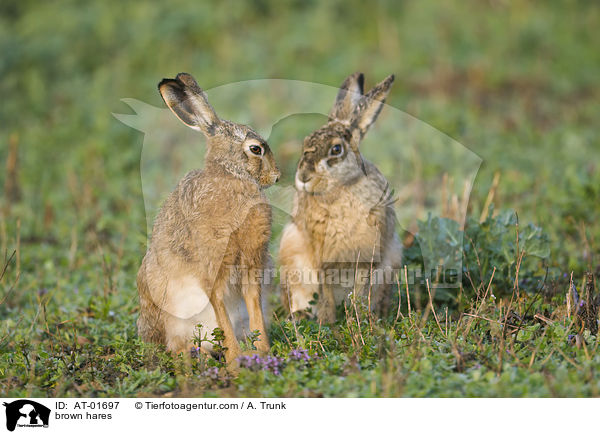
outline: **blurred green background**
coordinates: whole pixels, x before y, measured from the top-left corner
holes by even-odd
[[[159,80],[182,71],[193,73],[204,89],[251,79],[282,78],[338,86],[350,72],[364,71],[368,87],[392,72],[397,79],[387,103],[442,131],[483,158],[469,203],[468,214],[479,218],[496,173],[499,181],[493,200],[496,209],[515,208],[521,220],[534,222],[551,236],[553,266],[578,272],[595,267],[594,256],[599,253],[600,142],[598,133],[600,92],[600,5],[594,1],[457,0],[453,1],[292,1],[256,0],[251,2],[174,0],[169,2],[4,0],[0,5],[0,185],[1,189],[0,252],[3,256],[18,252],[3,281],[0,308],[3,330],[9,338],[21,320],[37,337],[41,307],[47,325],[81,321],[98,332],[95,342],[125,341],[133,335],[137,298],[134,277],[145,250],[146,224],[139,169],[144,134],[119,122],[111,113],[132,113],[120,98],[134,98],[162,108],[156,85]],[[281,165],[293,169],[299,154],[275,151]],[[2,379],[2,391],[25,384]],[[422,170],[424,178],[434,171],[424,160]],[[10,367],[14,360],[7,354],[2,360]]]

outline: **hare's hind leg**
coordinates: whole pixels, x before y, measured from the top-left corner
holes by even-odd
[[[284,228],[280,244],[281,281],[282,295],[282,301],[285,308],[292,312],[303,311],[311,307],[310,303],[314,298],[314,294],[319,294],[319,281],[320,273],[314,265],[313,260],[311,256],[308,242],[294,223],[288,223]]]
[[[262,308],[260,282],[257,282],[256,279],[252,279],[254,271],[250,269],[250,275],[248,281],[242,283],[242,292],[248,313],[250,331],[258,330],[260,333],[259,341],[255,344],[258,351],[265,354],[270,350],[269,340],[266,332],[266,328]]]
[[[234,365],[241,354],[241,348],[237,339],[226,305],[225,297],[227,292],[227,278],[219,273],[220,275],[214,283],[210,292],[209,299],[213,309],[217,324],[223,331],[225,337],[224,341],[224,345],[227,349],[225,353],[226,362],[230,365]]]

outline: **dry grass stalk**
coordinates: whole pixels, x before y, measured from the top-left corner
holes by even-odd
[[[441,326],[434,307],[433,304],[433,299],[432,294],[430,288],[429,279],[426,279],[426,284],[428,292],[429,298],[429,305],[432,312],[437,325],[440,331],[443,335],[446,335],[443,330]]]
[[[485,221],[488,216],[489,208],[493,201],[499,184],[500,178],[500,172],[496,171],[493,178],[492,183],[484,204],[480,218],[480,222]]]

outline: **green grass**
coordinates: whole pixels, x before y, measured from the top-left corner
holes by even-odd
[[[600,362],[592,320],[568,310],[566,300],[571,272],[578,291],[593,297],[597,288],[586,283],[598,277],[600,186],[599,96],[600,52],[597,48],[600,8],[594,2],[552,1],[536,4],[526,1],[380,2],[368,7],[355,2],[294,2],[288,5],[266,0],[247,3],[174,1],[166,4],[67,1],[47,3],[7,1],[0,6],[0,89],[3,99],[0,109],[0,185],[4,186],[0,204],[0,273],[0,394],[8,396],[259,396],[598,396]],[[193,73],[205,89],[248,79],[285,78],[337,86],[356,69],[364,72],[370,85],[393,71],[397,78],[388,103],[432,126],[478,154],[483,160],[468,203],[471,237],[478,236],[466,263],[473,284],[465,276],[459,295],[435,294],[436,323],[424,285],[411,285],[412,312],[409,318],[404,286],[400,318],[373,319],[359,302],[339,312],[337,325],[320,327],[314,321],[279,318],[271,326],[272,355],[288,360],[279,375],[244,368],[236,378],[206,370],[215,361],[174,357],[157,347],[140,342],[136,335],[137,297],[134,278],[146,247],[146,220],[139,169],[144,135],[119,122],[110,114],[128,112],[119,99],[129,97],[162,107],[155,83],[182,70]],[[533,233],[547,251],[528,252],[515,281],[522,246],[515,245],[517,227],[514,218],[477,225],[496,172],[500,178],[493,200],[498,216],[519,214],[519,233]],[[270,138],[271,145],[289,180],[299,153],[285,142],[291,118]],[[440,176],[438,162],[422,160],[419,182],[425,185]],[[309,349],[310,362],[288,361],[292,348]],[[419,267],[421,259],[408,247],[406,262]],[[427,215],[414,215],[412,224],[426,227]],[[258,95],[253,104],[271,105],[270,95]],[[433,232],[421,231],[420,236],[444,244]],[[372,149],[374,159],[387,160],[383,150]]]

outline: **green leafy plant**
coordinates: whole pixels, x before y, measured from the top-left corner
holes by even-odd
[[[427,220],[418,222],[418,232],[415,238],[416,242],[405,251],[405,263],[422,267],[422,275],[433,284],[439,281],[438,268],[448,277],[448,271],[460,270],[458,280],[471,297],[488,285],[494,273],[494,290],[497,295],[512,294],[518,268],[519,280],[526,283],[524,289],[532,291],[536,290],[535,281],[543,279],[545,261],[550,258],[550,241],[541,228],[531,223],[520,227],[516,213],[508,209],[493,216],[493,207],[491,205],[488,216],[482,223],[470,217],[466,222],[465,230],[461,231],[458,222],[429,214]],[[448,301],[454,299],[448,292],[439,292],[438,301]]]
[[[541,228],[530,223],[525,226],[519,225],[517,214],[511,210],[506,210],[493,217],[493,206],[491,206],[487,218],[481,223],[473,219],[469,219],[465,227],[464,254],[464,272],[477,288],[488,284],[494,271],[494,288],[497,295],[511,294],[515,285],[515,281],[517,270],[519,280],[527,283],[523,289],[533,291],[540,288],[539,281],[537,287],[534,278],[544,279],[544,261],[550,258],[550,244],[548,238],[543,232]]]

